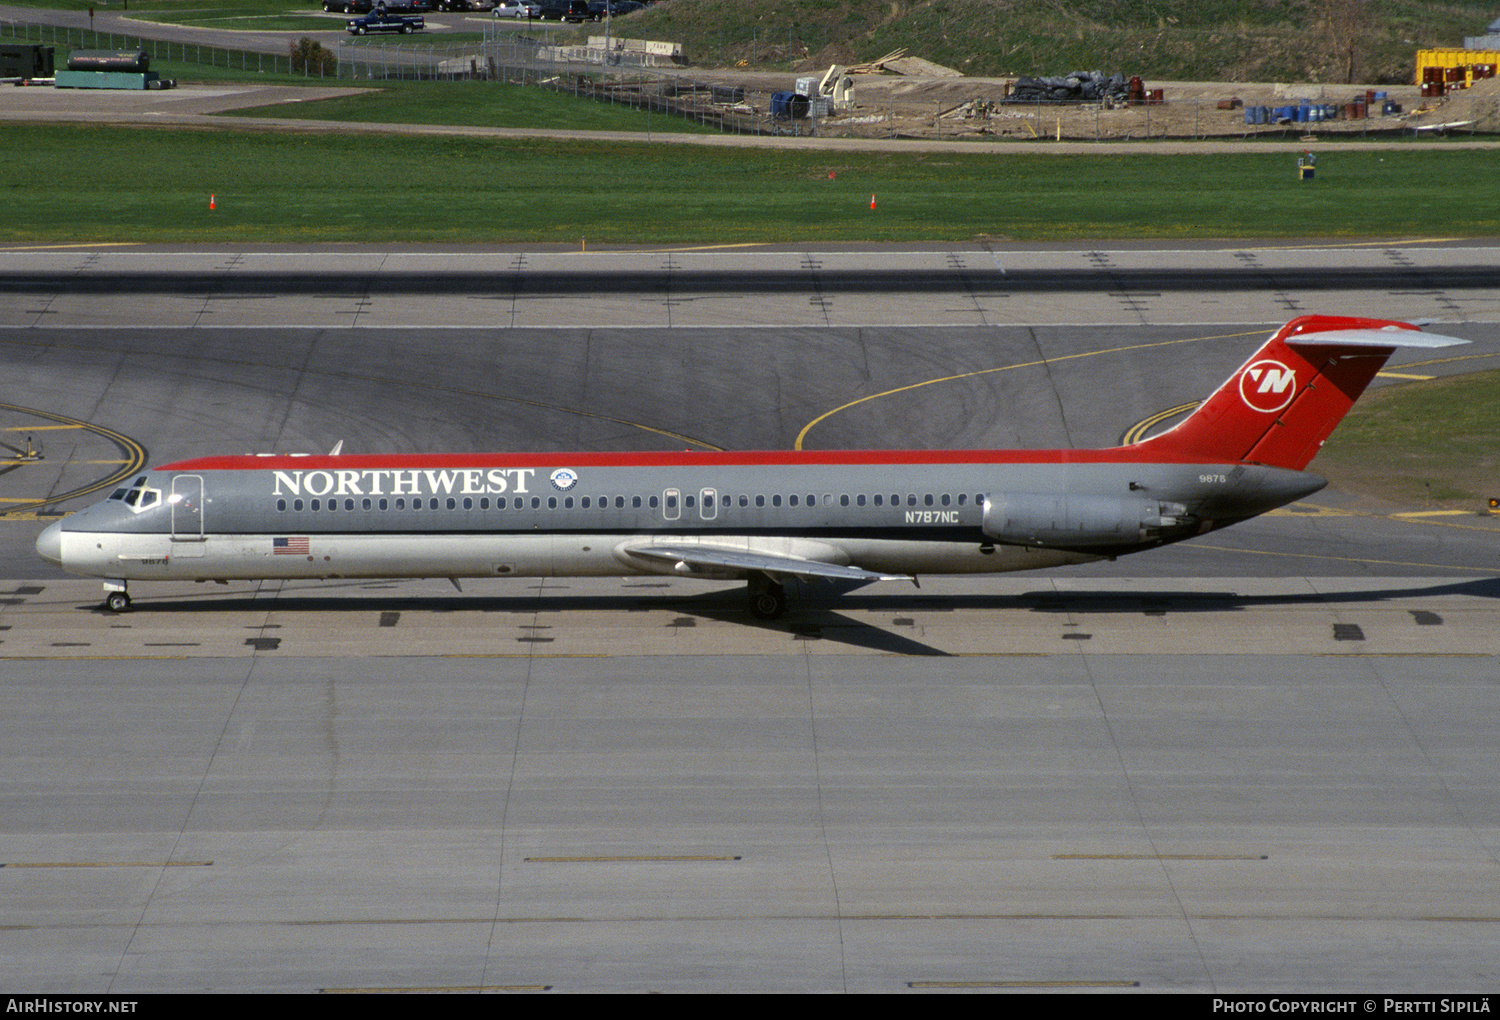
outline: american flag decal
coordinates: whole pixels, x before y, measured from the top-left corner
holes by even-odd
[[[273,537],[273,555],[306,555],[310,553],[308,536],[300,537]]]

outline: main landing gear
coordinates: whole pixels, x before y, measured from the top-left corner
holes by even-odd
[[[751,580],[748,592],[751,613],[756,617],[763,620],[773,620],[778,618],[785,612],[787,599],[782,585],[765,577],[761,577]]]

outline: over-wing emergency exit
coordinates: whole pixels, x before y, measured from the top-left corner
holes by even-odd
[[[1408,323],[1305,315],[1281,328],[1177,427],[1137,444],[1097,450],[1029,450],[252,456],[209,457],[155,467],[98,503],[49,526],[35,543],[40,556],[70,572],[103,578],[108,609],[129,609],[129,581],[318,578],[609,576],[652,574],[748,581],[751,612],[768,620],[784,612],[786,579],[915,580],[922,574],[1006,572],[1117,557],[1204,534],[1303,498],[1327,484],[1303,469],[1396,347],[1442,347],[1466,341],[1422,332]]]

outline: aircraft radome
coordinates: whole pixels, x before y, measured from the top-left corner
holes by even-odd
[[[1167,432],[1132,445],[1096,450],[1035,450],[373,455],[255,455],[200,458],[156,467],[98,503],[46,527],[35,543],[40,556],[72,573],[103,578],[109,610],[129,609],[129,581],[324,578],[610,576],[650,574],[748,581],[751,612],[769,620],[785,611],[785,579],[916,580],[922,574],[1001,572],[1073,564],[1148,550],[1232,525],[1309,495],[1327,483],[1303,469],[1396,347],[1444,347],[1465,341],[1425,333],[1408,323],[1306,315],[1279,329],[1194,412]]]

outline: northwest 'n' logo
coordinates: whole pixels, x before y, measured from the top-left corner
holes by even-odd
[[[1294,371],[1278,361],[1270,360],[1259,360],[1248,366],[1243,372],[1240,379],[1240,393],[1247,406],[1259,412],[1272,413],[1280,411],[1290,403],[1297,391]]]

